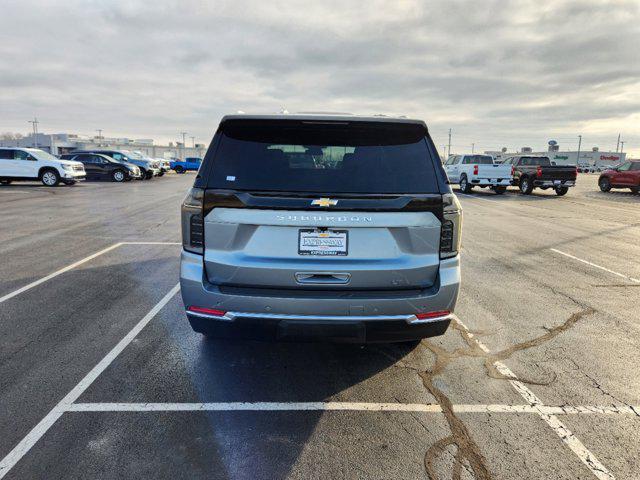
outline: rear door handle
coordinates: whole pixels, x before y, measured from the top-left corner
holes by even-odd
[[[345,284],[349,283],[351,277],[350,273],[341,272],[337,273],[331,272],[297,272],[295,275],[296,282],[302,284]]]

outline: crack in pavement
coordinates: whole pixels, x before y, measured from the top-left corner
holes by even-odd
[[[501,373],[495,365],[495,363],[509,358],[517,352],[539,346],[547,342],[572,327],[580,320],[584,317],[596,313],[595,309],[588,307],[573,314],[561,324],[551,328],[546,328],[547,332],[542,335],[526,341],[517,343],[507,348],[494,353],[490,353],[483,351],[465,329],[456,323],[451,324],[451,328],[458,330],[468,347],[468,349],[458,349],[453,352],[462,355],[484,358],[484,363],[488,376],[495,379],[503,379],[510,380],[511,378]],[[546,381],[536,381],[519,377],[518,380],[523,383],[537,385],[548,385],[557,379],[557,374],[553,373],[551,379]]]
[[[595,309],[588,307],[574,313],[561,324],[547,329],[546,333],[526,341],[517,343],[509,347],[494,353],[484,351],[465,328],[454,322],[450,326],[459,332],[467,347],[450,351],[425,339],[419,344],[433,353],[434,365],[425,371],[410,365],[401,358],[397,358],[381,349],[377,351],[393,360],[402,367],[414,371],[421,379],[424,387],[435,399],[441,408],[452,434],[437,441],[427,449],[424,458],[425,471],[430,480],[437,480],[436,462],[449,446],[455,445],[456,450],[451,480],[460,480],[463,468],[473,474],[475,480],[490,480],[491,476],[484,457],[465,424],[454,412],[452,402],[444,392],[436,386],[434,381],[453,360],[466,356],[484,359],[484,365],[488,376],[495,379],[513,380],[514,378],[499,371],[495,364],[511,357],[514,353],[539,346],[551,340],[572,327],[584,317],[596,313]],[[541,382],[525,381],[518,377],[518,381],[525,383],[546,384]]]

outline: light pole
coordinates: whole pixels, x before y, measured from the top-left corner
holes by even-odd
[[[31,123],[33,128],[33,138],[34,148],[38,148],[37,138],[38,130],[38,124],[39,122],[35,116],[33,121],[28,121],[28,123]]]
[[[98,136],[99,146],[101,145],[102,141],[102,129],[96,129],[97,133],[98,131]]]
[[[624,143],[626,142],[622,141],[619,143],[621,144],[620,151],[621,155],[623,153],[624,145]]]
[[[577,161],[576,165],[580,164],[579,163],[579,159],[581,146],[582,135],[578,135],[579,139],[578,149],[577,154]]]
[[[474,154],[475,147],[475,143],[472,143],[472,154]]]
[[[184,160],[185,156],[185,137],[188,132],[183,132],[185,131],[179,133],[182,135],[182,160]]]
[[[450,157],[451,153],[451,135],[452,131],[450,127],[448,134],[448,154]]]
[[[195,148],[195,136],[192,136],[190,137],[192,141],[192,148]]]

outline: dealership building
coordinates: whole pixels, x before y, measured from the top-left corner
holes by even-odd
[[[55,155],[59,155],[77,150],[106,149],[135,151],[152,158],[174,158],[197,157],[203,158],[207,147],[203,144],[196,143],[191,147],[185,146],[180,142],[171,142],[167,145],[155,145],[153,139],[135,139],[95,136],[85,136],[67,133],[48,134],[36,133],[19,139],[5,140],[0,140],[0,146],[11,147],[20,147],[39,148]]]
[[[550,143],[547,151],[534,151],[529,147],[524,147],[518,152],[507,152],[505,148],[500,151],[486,151],[485,153],[491,155],[498,161],[505,158],[516,155],[527,155],[546,156],[557,165],[590,166],[600,167],[605,166],[615,166],[623,163],[626,159],[626,153],[619,152],[601,151],[596,147],[583,151],[566,151],[560,150],[559,145]]]

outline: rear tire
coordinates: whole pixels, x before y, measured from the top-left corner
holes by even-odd
[[[563,196],[568,192],[569,188],[565,186],[558,186],[560,187],[556,187],[555,190],[557,196]]]
[[[54,187],[58,185],[60,181],[60,177],[57,171],[49,168],[42,171],[40,175],[40,181],[46,186],[50,187]]]
[[[163,176],[165,173],[164,171],[160,171],[158,174],[159,177]]]
[[[501,195],[505,193],[507,188],[503,186],[495,186],[497,187],[492,187],[493,190],[497,195]]]
[[[140,176],[139,180],[146,180],[147,178],[147,171],[145,169],[141,168],[140,169]]]
[[[531,194],[534,188],[533,183],[528,177],[522,177],[520,181],[519,187],[522,194],[527,195]]]
[[[5,185],[9,185],[13,182],[11,180],[7,180],[4,179],[0,180],[0,184]]]
[[[117,183],[123,182],[126,180],[126,176],[124,171],[119,169],[112,172],[112,180],[115,182],[119,182]]]
[[[601,177],[598,182],[600,190],[603,192],[609,192],[611,189],[611,185],[610,180],[606,177]]]
[[[176,166],[175,168],[175,172],[179,174],[184,173],[184,170],[182,166]]]
[[[631,192],[634,194],[638,194],[640,191],[640,187],[630,187]]]
[[[145,179],[148,180],[152,179],[154,175],[152,171],[147,171],[145,175]]]
[[[461,192],[467,194],[471,193],[472,189],[472,187],[468,182],[466,175],[462,175],[464,176],[461,176],[459,184]]]

